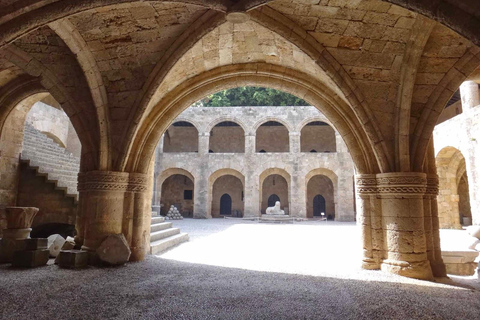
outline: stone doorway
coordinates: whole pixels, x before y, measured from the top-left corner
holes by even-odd
[[[232,199],[230,195],[228,194],[223,194],[220,199],[220,215],[231,215],[232,211]]]
[[[325,215],[326,207],[325,198],[321,195],[319,194],[315,196],[313,200],[313,216],[316,217],[321,217],[323,212]]]

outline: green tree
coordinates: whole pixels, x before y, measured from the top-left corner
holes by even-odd
[[[305,101],[295,96],[282,91],[268,88],[252,87],[239,87],[231,89],[224,90],[211,95],[194,105],[199,106],[212,107],[233,106],[305,106],[310,105]]]

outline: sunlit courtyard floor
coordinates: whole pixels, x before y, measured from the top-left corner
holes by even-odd
[[[360,229],[354,222],[310,221],[295,222],[291,224],[276,224],[236,219],[186,219],[173,221],[173,225],[188,233],[191,240],[165,253],[161,257],[167,259],[202,264],[251,270],[319,276],[327,276],[346,279],[366,279],[371,278],[377,280],[381,277],[383,281],[398,281],[396,277],[392,278],[384,274],[380,275],[376,272],[367,272],[360,268],[362,245],[360,237]],[[464,230],[441,230],[441,247],[450,250],[463,250],[468,247],[470,238]],[[472,286],[477,286],[476,277],[452,277],[470,282]]]
[[[375,271],[361,270],[359,266],[360,252],[359,231],[353,223],[305,222],[288,225],[260,224],[256,222],[221,219],[201,220],[187,220],[173,222],[184,232],[189,232],[191,240],[159,256],[148,256],[145,261],[114,268],[100,268],[92,267],[82,270],[61,270],[50,261],[46,267],[23,270],[13,269],[6,265],[0,265],[0,319],[264,319],[478,319],[480,312],[480,291],[468,285],[479,281],[472,278],[462,284],[455,278],[440,283],[415,280]],[[449,242],[460,235],[450,231]]]

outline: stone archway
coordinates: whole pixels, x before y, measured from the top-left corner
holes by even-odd
[[[439,177],[439,194],[437,198],[438,204],[439,224],[441,228],[451,228],[460,229],[463,222],[462,215],[471,219],[471,214],[469,209],[468,192],[468,178],[466,178],[466,168],[465,159],[462,153],[457,149],[453,147],[446,147],[439,151],[436,157],[437,172]],[[463,200],[461,205],[463,213],[460,212],[460,200]],[[465,190],[467,196],[465,198]]]
[[[193,217],[194,203],[194,181],[186,175],[182,174],[172,174],[161,183],[161,192],[160,201],[161,205],[160,212],[162,215],[166,215],[171,205],[174,205],[184,217]]]
[[[335,188],[333,182],[330,178],[326,176],[321,174],[316,174],[318,175],[311,176],[306,183],[307,183],[307,200],[306,204],[307,208],[307,217],[312,218],[315,216],[322,216],[317,214],[314,212],[324,212],[325,216],[330,220],[334,220],[335,218],[337,203],[338,199],[336,199],[337,193],[334,189]],[[322,211],[315,204],[322,198],[324,207]]]
[[[226,194],[230,197],[231,203],[231,216],[238,217],[242,217],[245,209],[244,198],[245,179],[244,175],[235,169],[228,168],[224,168],[216,171],[210,175],[209,179],[207,211],[208,216],[213,217],[220,217],[221,213],[221,198]]]
[[[284,209],[286,214],[289,214],[289,210],[292,203],[291,200],[291,178],[290,174],[283,169],[277,168],[269,168],[262,172],[259,177],[259,207],[262,214],[264,214],[269,202],[268,201],[272,195],[276,195],[280,199],[282,211]]]

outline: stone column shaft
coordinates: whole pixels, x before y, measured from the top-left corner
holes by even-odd
[[[360,174],[356,176],[356,199],[357,223],[361,226],[362,232],[361,232],[363,252],[362,268],[367,269],[380,269],[380,265],[383,258],[383,233],[381,221],[378,216],[379,214],[379,209],[376,205],[376,174]]]
[[[300,133],[298,132],[290,132],[289,135],[289,152],[292,153],[296,154],[300,153],[301,142],[300,141]]]
[[[201,155],[207,155],[209,152],[209,145],[210,133],[200,133],[198,138],[199,138],[198,148],[198,153]]]
[[[460,87],[460,91],[462,103],[462,107],[463,111],[468,113],[470,108],[471,109],[479,105],[480,101],[479,88],[477,83],[473,81],[464,81]]]
[[[386,236],[387,254],[387,259],[382,262],[381,269],[386,271],[404,276],[420,279],[429,280],[433,280],[433,275],[427,255],[427,247],[425,231],[424,212],[424,203],[423,198],[426,191],[426,174],[414,172],[394,172],[394,173],[377,174],[377,191],[380,198],[382,207],[383,227]]]
[[[256,135],[254,134],[246,134],[245,137],[245,155],[251,155],[255,154],[256,142]]]
[[[144,222],[151,214],[149,202],[151,187],[148,191],[147,175],[138,173],[103,171],[93,171],[79,174],[79,184],[78,188],[80,196],[79,203],[80,203],[76,229],[79,234],[77,238],[82,245],[83,249],[94,252],[108,235],[123,233],[132,250],[131,261],[138,261],[143,259],[148,249],[146,235],[147,231]]]

